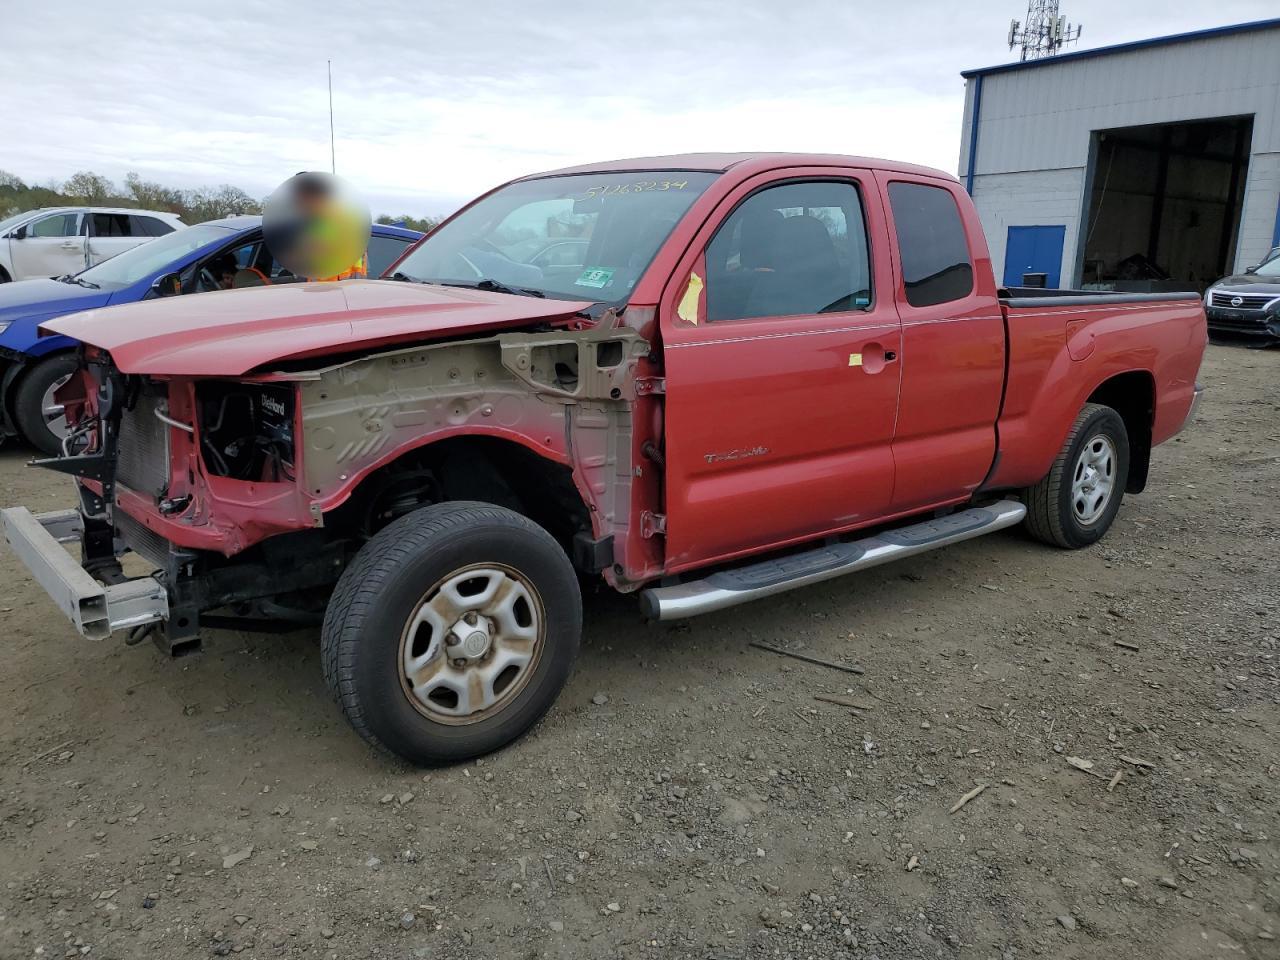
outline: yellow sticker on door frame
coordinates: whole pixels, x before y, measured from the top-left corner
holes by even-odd
[[[677,307],[677,317],[691,324],[697,325],[699,321],[699,301],[704,285],[702,278],[695,272],[691,272],[687,284],[686,289]]]

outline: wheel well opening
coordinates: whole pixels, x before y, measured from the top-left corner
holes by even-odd
[[[469,436],[450,438],[411,452],[364,478],[341,507],[326,516],[326,526],[364,540],[405,513],[433,503],[463,500],[485,502],[518,512],[546,529],[571,555],[574,536],[580,532],[592,533],[590,514],[574,483],[570,468],[546,459],[519,444],[498,438]]]
[[[1101,384],[1088,398],[1088,402],[1106,405],[1117,411],[1125,424],[1130,446],[1129,473],[1125,492],[1138,493],[1145,488],[1150,463],[1152,428],[1155,405],[1155,390],[1153,377],[1146,371],[1134,371],[1115,376]]]

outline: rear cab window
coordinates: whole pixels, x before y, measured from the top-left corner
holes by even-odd
[[[896,230],[906,301],[912,307],[927,307],[967,298],[974,288],[974,273],[969,245],[957,203],[951,192],[941,187],[905,181],[893,181],[888,184],[888,194]]]

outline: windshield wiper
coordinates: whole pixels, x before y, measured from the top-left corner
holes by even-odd
[[[402,272],[398,271],[391,275],[390,280],[415,283],[428,283],[426,281],[410,276]]]
[[[71,284],[76,284],[91,289],[100,289],[100,285],[76,276],[68,274],[54,278],[60,282]]]
[[[545,298],[546,294],[540,290],[529,288],[513,288],[492,279],[484,278],[473,283],[457,282],[442,282],[440,285],[473,289],[516,295],[523,295],[541,298]]]

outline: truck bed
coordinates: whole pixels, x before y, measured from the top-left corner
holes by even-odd
[[[1148,436],[1132,439],[1147,449],[1173,436],[1185,422],[1195,394],[1196,376],[1207,335],[1203,303],[1194,292],[1145,294],[1027,288],[1001,288],[998,295],[1005,318],[1007,342],[1007,378],[998,426],[999,460],[987,485],[990,489],[1029,486],[1047,473],[1078,410],[1108,384],[1127,383],[1131,389],[1149,395]]]

